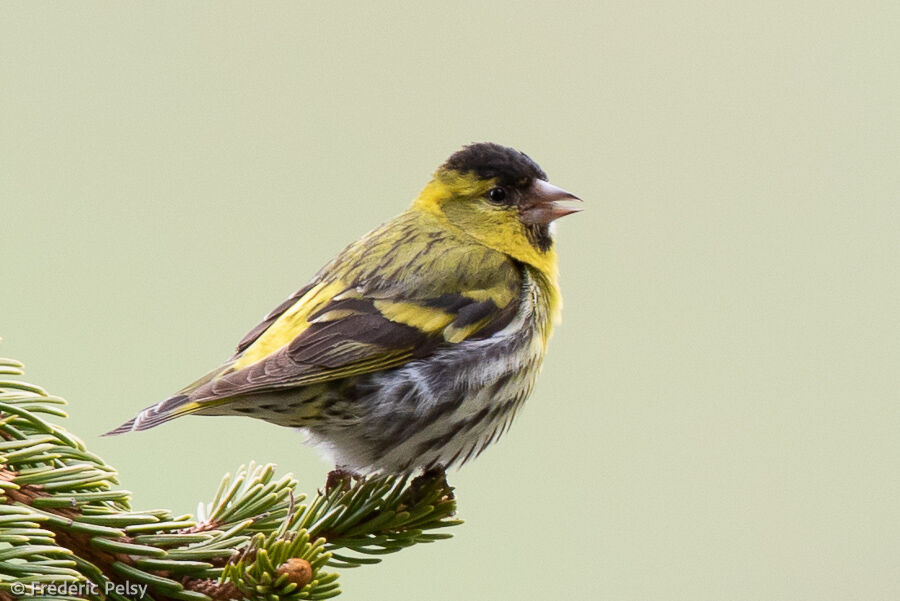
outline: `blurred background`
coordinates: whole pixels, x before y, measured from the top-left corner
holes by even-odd
[[[329,469],[295,432],[240,418],[185,418],[146,433],[102,439],[97,436],[227,359],[239,338],[347,243],[405,208],[445,157],[465,143],[491,139],[534,156],[555,182],[585,199],[585,212],[560,222],[558,241],[566,306],[536,391],[506,438],[452,477],[465,523],[450,540],[387,557],[382,565],[342,573],[345,599],[522,600],[884,600],[900,598],[900,268],[900,50],[897,2],[760,2],[751,3],[670,2],[524,3],[347,3],[320,8],[303,3],[18,3],[0,7],[0,354],[26,361],[28,379],[71,401],[69,428],[120,471],[139,508],[168,507],[187,513],[211,497],[222,474],[250,460],[273,462],[312,492]]]

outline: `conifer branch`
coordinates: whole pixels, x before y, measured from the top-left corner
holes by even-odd
[[[455,519],[456,501],[442,473],[427,473],[412,480],[406,477],[380,476],[354,480],[345,478],[330,482],[310,500],[296,490],[298,482],[289,474],[276,480],[274,465],[250,465],[224,477],[211,503],[200,506],[197,516],[174,515],[168,510],[135,511],[131,507],[131,492],[119,489],[116,471],[53,420],[65,418],[64,400],[37,387],[9,377],[22,376],[23,364],[10,359],[0,359],[0,601],[25,597],[127,601],[135,599],[201,601],[239,599],[258,601],[326,599],[340,594],[337,569],[377,563],[380,556],[417,544],[448,538],[452,535],[436,530],[461,523]]]

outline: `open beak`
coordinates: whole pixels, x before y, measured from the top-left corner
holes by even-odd
[[[526,193],[520,205],[520,215],[522,222],[531,225],[546,225],[559,218],[583,210],[568,204],[560,204],[564,201],[581,201],[581,199],[563,189],[553,185],[543,180],[535,179],[534,183]]]

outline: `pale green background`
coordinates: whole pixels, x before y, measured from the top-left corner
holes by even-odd
[[[221,474],[246,461],[274,462],[314,490],[328,469],[294,432],[246,419],[187,418],[144,434],[102,440],[96,436],[226,359],[239,337],[345,244],[405,207],[437,164],[464,142],[490,139],[524,149],[542,164],[556,183],[584,197],[586,212],[560,222],[559,245],[566,308],[536,391],[508,437],[453,477],[466,523],[451,541],[410,550],[342,577],[346,599],[521,600],[892,600],[900,598],[900,316],[900,50],[897,2],[644,3],[627,1],[563,7],[550,4],[438,3],[414,9],[390,2],[312,9],[305,3],[4,3],[0,9],[0,315],[1,353],[28,362],[28,378],[71,400],[70,428],[118,469],[140,508],[167,506],[186,512],[211,495]]]

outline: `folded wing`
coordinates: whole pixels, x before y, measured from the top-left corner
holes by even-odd
[[[169,399],[149,408],[110,434],[145,429],[181,415],[228,402],[230,398],[331,381],[397,367],[413,359],[426,357],[439,347],[490,336],[503,329],[516,316],[523,288],[520,267],[506,256],[478,245],[460,245],[458,241],[431,237],[432,245],[446,244],[443,252],[420,253],[406,257],[404,269],[385,270],[386,257],[371,270],[362,270],[343,256],[359,254],[360,249],[349,248],[307,285],[270,314],[239,343],[236,354],[228,362]],[[380,257],[378,237],[366,251]]]

